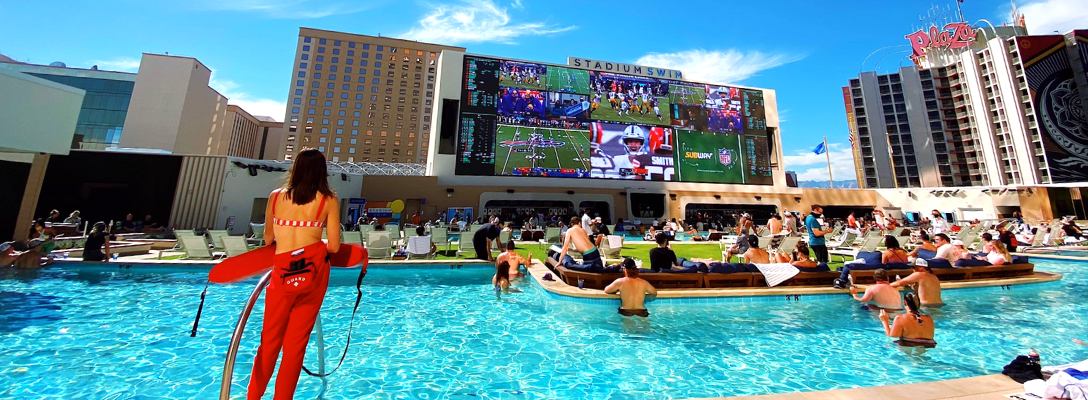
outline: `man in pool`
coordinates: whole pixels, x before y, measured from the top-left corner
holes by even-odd
[[[862,298],[857,295],[858,290],[856,286],[851,285],[850,290],[851,295],[854,299],[864,303],[872,302],[874,306],[880,309],[891,311],[900,311],[903,309],[902,300],[898,291],[888,283],[887,272],[883,269],[876,269],[874,273],[875,284],[867,287]]]
[[[527,267],[530,265],[532,257],[532,253],[529,253],[527,258],[521,256],[513,251],[514,249],[514,242],[511,238],[506,245],[505,251],[496,258],[496,264],[500,264],[506,261],[509,265],[509,277],[512,278],[522,275],[519,269],[519,265],[524,265]]]
[[[556,259],[560,264],[567,268],[575,269],[581,271],[600,271],[604,266],[600,253],[597,248],[589,238],[586,230],[582,228],[580,217],[571,217],[571,227],[567,230],[562,248]],[[583,255],[581,264],[576,262],[567,253],[573,244],[574,249]]]
[[[620,294],[621,306],[617,311],[624,316],[633,316],[648,317],[649,313],[644,304],[645,295],[656,295],[657,291],[650,283],[638,277],[639,271],[633,259],[626,258],[623,263],[625,277],[618,279],[604,289],[606,294]]]
[[[907,277],[891,283],[890,286],[896,288],[911,285],[916,285],[916,291],[922,306],[937,307],[943,305],[940,283],[937,277],[928,266],[916,265],[913,266],[914,272]]]

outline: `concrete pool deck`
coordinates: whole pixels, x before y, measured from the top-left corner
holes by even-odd
[[[970,400],[1008,400],[1004,395],[1024,392],[1023,385],[1004,375],[995,374],[973,377],[912,384],[870,387],[813,392],[804,392],[747,396],[692,399],[688,400],[709,400],[713,399],[746,400],[870,400],[874,399],[929,400],[947,399]]]

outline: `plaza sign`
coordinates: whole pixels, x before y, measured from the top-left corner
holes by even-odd
[[[942,30],[935,26],[930,27],[928,33],[924,30],[919,30],[912,34],[905,36],[911,43],[913,50],[912,60],[916,60],[920,57],[925,56],[925,51],[930,48],[947,49],[951,49],[966,48],[974,41],[976,36],[975,29],[968,24],[963,22],[946,24]]]

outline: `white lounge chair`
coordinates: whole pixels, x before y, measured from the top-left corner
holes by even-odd
[[[408,238],[408,244],[406,250],[409,258],[432,258],[435,256],[435,252],[431,252],[432,242],[431,237],[427,236],[413,236]]]
[[[362,233],[357,231],[345,231],[341,233],[342,239],[342,243],[347,244],[352,244],[363,245]]]
[[[457,243],[457,255],[459,256],[463,253],[467,253],[471,252],[475,256],[475,250],[472,243],[472,238],[467,233],[461,233],[459,239]]]
[[[257,245],[263,245],[263,236],[265,232],[265,224],[259,224],[250,222],[251,235],[246,238],[247,243]]]
[[[391,254],[392,243],[389,232],[369,232],[366,247],[368,251],[368,258],[374,259],[377,258],[389,258]]]
[[[876,251],[878,247],[884,239],[879,236],[874,236],[872,237],[867,237],[859,248],[841,248],[828,251],[829,257],[837,255],[845,262],[845,258],[848,256],[852,258],[856,258],[858,254],[863,251],[870,252]]]
[[[624,237],[620,235],[609,235],[602,241],[600,249],[602,255],[606,260],[613,259],[619,259],[624,241]]]
[[[250,250],[247,244],[246,238],[242,236],[226,236],[221,238],[226,256],[231,257],[237,256],[245,253]]]
[[[547,227],[545,230],[544,238],[542,239],[542,243],[546,243],[559,244],[562,242],[561,228],[555,227]]]
[[[448,248],[451,242],[448,235],[448,228],[433,227],[431,230],[431,239],[434,244],[441,245],[445,248],[443,249],[448,251]]]
[[[223,249],[224,245],[222,241],[222,237],[229,236],[229,231],[225,230],[210,230],[206,233],[214,249]]]
[[[207,260],[220,258],[226,254],[224,253],[217,252],[213,254],[209,249],[203,237],[199,236],[183,236],[178,240],[182,244],[186,259],[200,259]]]

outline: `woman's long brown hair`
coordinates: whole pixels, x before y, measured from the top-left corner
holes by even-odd
[[[317,192],[329,197],[335,196],[328,183],[328,175],[325,156],[319,150],[312,148],[304,148],[296,156],[285,187],[287,199],[298,205],[308,204],[315,199]]]

